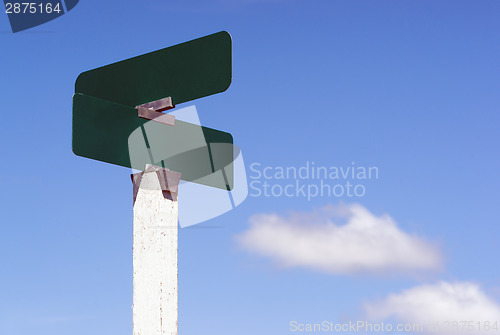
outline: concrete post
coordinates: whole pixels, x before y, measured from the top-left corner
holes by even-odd
[[[178,213],[177,190],[180,174],[172,171],[148,165],[144,172],[132,175],[134,186],[133,233],[133,335],[178,335]]]

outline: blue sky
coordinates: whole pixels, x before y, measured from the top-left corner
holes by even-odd
[[[262,167],[300,167],[309,162],[328,167],[377,166],[380,178],[360,181],[367,188],[364,197],[254,197],[251,193],[244,203],[226,214],[179,232],[179,333],[184,334],[290,334],[289,323],[375,319],[414,320],[424,316],[418,312],[427,308],[444,319],[486,317],[500,321],[500,297],[498,203],[500,189],[498,152],[500,111],[500,26],[498,1],[301,1],[297,0],[107,1],[82,0],[72,11],[53,21],[25,32],[11,33],[6,14],[0,16],[1,59],[0,94],[3,108],[1,157],[0,312],[0,334],[132,334],[132,186],[128,169],[78,157],[71,152],[71,104],[75,78],[83,71],[227,29],[233,39],[233,83],[227,92],[195,101],[202,124],[232,133],[243,153],[249,181],[256,179],[249,166],[256,162]],[[346,269],[330,258],[313,252],[305,261],[293,253],[323,243],[328,253],[350,258],[352,243],[373,239],[373,249],[360,249]],[[396,262],[384,246],[414,236],[407,253],[394,249],[401,260]],[[360,257],[382,251],[383,265],[374,265]],[[458,308],[451,314],[436,310],[435,298]],[[397,240],[373,237],[391,225]],[[326,207],[344,213],[341,222],[322,212]],[[415,295],[431,297],[418,308],[409,306]],[[475,311],[460,307],[460,296],[472,299]],[[258,242],[267,238],[281,242],[271,249]],[[417,266],[422,251],[429,252],[427,265]],[[362,229],[352,223],[360,212]],[[277,185],[286,185],[291,180],[270,180]],[[262,227],[270,227],[268,235],[262,236]],[[317,235],[327,238],[322,242],[313,239]]]

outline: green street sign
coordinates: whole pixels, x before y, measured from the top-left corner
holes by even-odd
[[[138,170],[144,170],[146,164],[161,166],[181,173],[184,180],[228,190],[233,189],[233,168],[234,154],[232,136],[228,133],[177,120],[171,125],[158,122],[145,114],[162,115],[152,109],[164,110],[164,101],[169,101],[173,104],[178,104],[225,91],[231,83],[231,36],[224,31],[82,73],[77,79],[73,99],[73,135],[72,144],[73,152],[77,155]],[[146,107],[137,109],[140,104]],[[156,104],[159,99],[162,103]]]
[[[112,64],[81,73],[76,81],[75,92],[107,100],[131,107],[136,106],[167,97],[171,97],[174,105],[200,98],[225,91],[230,86],[232,77],[232,43],[230,34],[223,31],[217,33]]]
[[[177,120],[173,126],[137,117],[137,109],[77,93],[73,98],[73,151],[76,155],[139,170],[144,170],[146,164],[161,166],[182,173],[182,180],[194,182],[223,189],[232,190],[233,186],[233,137],[229,133]]]

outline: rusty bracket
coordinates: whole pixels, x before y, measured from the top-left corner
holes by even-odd
[[[168,114],[161,113],[164,111],[176,107],[172,103],[171,97],[167,97],[159,100],[154,101],[144,104],[136,106],[136,108],[138,111],[138,117],[150,120],[164,124],[174,126],[175,120],[175,116]]]
[[[131,175],[134,190],[133,191],[133,195],[134,203],[139,190],[142,178],[145,173],[156,172],[162,192],[164,193],[164,195],[172,200],[177,201],[178,190],[178,186],[181,178],[181,173],[177,172],[164,168],[148,164],[147,164],[143,172],[136,173]]]

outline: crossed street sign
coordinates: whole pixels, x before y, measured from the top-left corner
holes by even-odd
[[[234,182],[233,163],[239,152],[233,149],[233,138],[229,133],[177,120],[174,115],[161,113],[179,104],[225,91],[231,83],[231,37],[226,31],[211,35],[82,73],[77,79],[73,99],[73,152],[77,155],[143,171],[132,175],[134,200],[133,271],[133,334],[178,334],[178,185],[180,179],[232,191]],[[202,211],[201,206],[197,206],[195,211]]]
[[[84,72],[77,77],[73,102],[73,152],[77,155],[143,171],[147,163],[160,166],[182,173],[182,179],[231,191],[233,187],[233,138],[229,133],[168,118],[160,112],[182,103],[225,91],[230,85],[232,76],[231,51],[231,37],[226,31],[214,34],[136,57]]]

